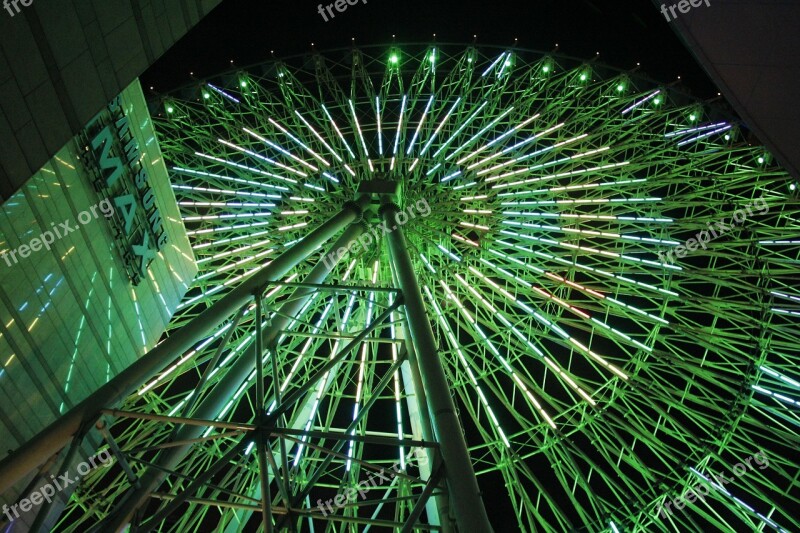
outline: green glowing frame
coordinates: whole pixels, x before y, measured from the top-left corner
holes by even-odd
[[[410,45],[342,50],[272,62],[216,77],[153,102],[158,135],[201,272],[170,326],[175,331],[247,276],[354,198],[361,182],[383,176],[400,182],[402,207],[424,200],[431,208],[403,228],[483,493],[506,491],[508,517],[489,509],[491,521],[529,531],[649,531],[799,529],[797,476],[800,291],[796,289],[800,243],[795,183],[729,114],[672,89],[598,64],[513,49]],[[316,512],[316,499],[358,481],[361,463],[406,465],[412,442],[423,442],[417,388],[400,369],[357,426],[356,436],[328,466],[289,521],[298,531],[349,523],[400,528],[412,514],[425,486],[416,470],[377,497],[383,507],[358,502],[322,519]],[[348,253],[286,332],[272,360],[286,395],[300,385],[332,350],[362,329],[397,296],[385,240]],[[308,446],[272,435],[271,447],[293,474],[272,479],[272,507],[281,507],[281,490],[297,494],[330,450],[330,435],[343,432],[400,353],[407,355],[403,320],[393,314],[390,325],[374,333],[335,370],[335,378],[286,415]],[[257,461],[242,459],[184,505],[181,516],[162,525],[162,531],[198,531],[218,522],[226,532],[259,513]],[[225,337],[225,356],[240,353],[252,337],[255,313],[249,312],[226,338],[223,329],[128,401],[126,410],[175,417]],[[62,516],[63,526],[77,530],[107,514],[130,485],[120,469],[92,474]],[[713,473],[727,470],[762,449],[771,462],[665,517],[656,516],[662,505]],[[164,443],[172,429],[167,421],[123,418],[111,431],[136,468],[150,455],[141,450]],[[179,473],[192,479],[220,458],[228,436],[211,429],[181,465]],[[749,205],[748,219],[670,264],[663,254]],[[256,413],[251,380],[219,415],[222,422],[245,422]],[[264,299],[266,314],[280,307],[288,285],[278,285]],[[300,282],[326,250],[321,250],[281,282]],[[366,443],[371,439],[385,445],[395,435],[391,453]],[[417,528],[437,530],[426,512]],[[265,390],[273,390],[273,373],[267,372]]]

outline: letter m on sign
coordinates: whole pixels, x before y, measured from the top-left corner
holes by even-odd
[[[110,155],[113,144],[112,136],[110,127],[106,126],[92,141],[92,147],[97,158],[101,169],[106,180],[106,187],[112,187],[117,180],[123,173],[123,164],[121,158]]]

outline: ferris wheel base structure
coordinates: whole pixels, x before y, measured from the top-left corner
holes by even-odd
[[[344,206],[342,211],[233,290],[225,297],[181,329],[182,334],[171,336],[60,419],[0,463],[0,494],[71,444],[79,444],[94,423],[99,428],[105,427],[99,420],[104,413],[122,413],[114,409],[118,404],[162,370],[167,364],[204,338],[211,329],[225,320],[299,262],[307,258],[335,233],[349,225],[357,230],[343,236],[332,249],[355,242],[362,229],[365,210],[379,217],[387,225],[394,225],[399,208],[391,200],[397,200],[397,184],[389,180],[376,181],[364,187],[359,199]],[[404,308],[419,366],[415,371],[421,376],[430,408],[423,416],[432,423],[441,455],[437,467],[443,469],[454,519],[460,531],[492,532],[460,425],[439,358],[438,349],[427,316],[401,227],[397,227],[389,234],[388,243],[401,292],[398,301]],[[123,501],[118,510],[110,514],[114,521],[103,523],[110,530],[123,531],[141,506],[145,505],[163,479],[163,473],[156,482],[151,481],[142,488],[143,479],[137,480],[139,497]],[[273,348],[278,334],[286,325],[290,316],[283,315],[286,319],[261,334]],[[210,407],[219,409],[223,400],[233,392],[221,382],[215,387],[223,393]],[[178,444],[197,437],[204,427],[196,424],[184,427],[198,430],[190,435],[176,434]],[[115,443],[110,441],[119,461],[126,462]],[[258,427],[253,433],[268,432],[275,427]],[[441,505],[439,510],[445,518],[449,514],[448,507]],[[309,283],[320,283],[329,272],[328,268],[321,279],[310,279]],[[404,528],[410,531],[415,525],[413,521]],[[452,527],[447,523],[441,529],[448,532]],[[176,458],[168,467],[173,468],[178,464]],[[201,423],[207,417],[199,416],[196,422]],[[295,300],[294,310],[300,311]],[[381,205],[376,213],[374,205]],[[227,382],[236,385],[236,379]]]

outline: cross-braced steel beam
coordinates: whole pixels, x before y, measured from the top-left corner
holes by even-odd
[[[256,382],[259,418],[264,408],[263,377],[260,364],[264,356],[262,348],[271,345],[313,292],[311,288],[298,288],[295,292],[295,298],[291,298],[282,308],[269,328],[262,333],[260,329],[261,321],[257,320],[256,326],[257,330],[256,339],[209,394],[201,402],[193,413],[193,417],[204,419],[213,419],[242,383],[255,369],[261,379]],[[131,518],[136,511],[147,503],[151,494],[163,481],[165,477],[164,471],[160,469],[151,469],[141,479],[139,488],[113,514],[105,527],[115,531],[123,527]],[[191,444],[169,449],[157,462],[166,469],[174,469],[190,450]],[[337,240],[332,248],[334,251],[340,247],[350,245],[363,231],[363,225],[353,223]],[[325,279],[333,266],[320,261],[309,275],[308,283],[319,283]],[[199,437],[205,429],[201,426],[188,425],[181,428],[174,437],[178,440],[187,440]],[[267,476],[266,458],[259,439],[258,440],[262,475]],[[270,280],[262,280],[262,284],[252,291],[260,301],[261,292]],[[265,514],[268,514],[268,494],[263,498]],[[307,254],[311,253],[315,248],[307,248]],[[255,309],[260,310],[260,303]],[[268,487],[269,483],[263,482]]]
[[[473,467],[440,359],[438,348],[427,315],[426,309],[407,248],[407,244],[401,228],[396,222],[395,216],[400,210],[396,205],[389,203],[381,207],[380,214],[386,227],[396,228],[388,234],[387,239],[395,272],[403,294],[405,315],[416,351],[421,377],[430,408],[430,416],[436,438],[440,445],[451,503],[460,531],[473,531],[488,532],[492,530],[482,499]]]

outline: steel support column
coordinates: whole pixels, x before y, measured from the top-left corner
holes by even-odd
[[[401,334],[407,354],[407,372],[404,372],[403,377],[407,391],[413,391],[413,399],[409,394],[409,401],[414,403],[417,414],[417,419],[423,440],[434,442],[435,439],[427,406],[427,401],[421,377],[415,348],[411,338],[408,322],[404,321],[402,327]],[[436,519],[441,527],[443,533],[452,533],[453,528],[449,505],[449,498],[446,492],[446,481],[440,477],[441,492],[428,502],[428,510],[429,520]],[[427,459],[427,465],[420,465],[420,469],[423,479],[427,480],[433,473],[433,467],[436,458],[432,450],[428,449],[424,452]],[[397,274],[393,269],[392,273],[395,285],[399,285]]]
[[[56,421],[43,430],[0,462],[0,493],[4,493],[28,474],[66,446],[84,423],[95,423],[102,408],[115,406],[135,392],[137,388],[165,368],[176,358],[192,347],[198,340],[211,332],[219,323],[246,303],[256,289],[273,280],[281,277],[321,245],[349,224],[359,219],[366,199],[362,202],[347,204],[341,211],[282,254],[269,264],[251,276],[240,285],[151,350]]]
[[[403,296],[405,313],[416,354],[425,393],[428,400],[431,421],[436,438],[440,446],[451,504],[460,531],[492,532],[461,427],[458,419],[432,331],[401,226],[396,223],[395,216],[400,210],[395,204],[386,204],[381,207],[380,214],[385,227],[397,227],[387,237],[391,258]]]
[[[313,293],[314,289],[298,288],[288,302],[284,304],[262,336],[250,345],[223,377],[200,403],[191,416],[202,419],[213,419],[257,366],[256,346],[268,347],[272,345]],[[150,469],[141,477],[140,486],[124,504],[114,511],[105,524],[107,529],[116,531],[122,528],[131,518],[135,510],[145,505],[151,494],[163,481],[166,476],[165,470]],[[167,470],[173,470],[188,453],[192,445],[185,445],[167,450],[158,457],[157,464]],[[364,230],[363,224],[357,223],[349,226],[331,248],[335,252],[339,247],[346,246],[358,238]],[[319,261],[306,278],[312,283],[317,283],[325,280],[336,263],[329,265],[324,261]],[[203,426],[186,425],[180,428],[174,435],[175,440],[188,440],[196,438],[205,430]],[[261,419],[263,406],[259,406],[256,422]],[[263,284],[252,288],[253,294],[263,289]]]

